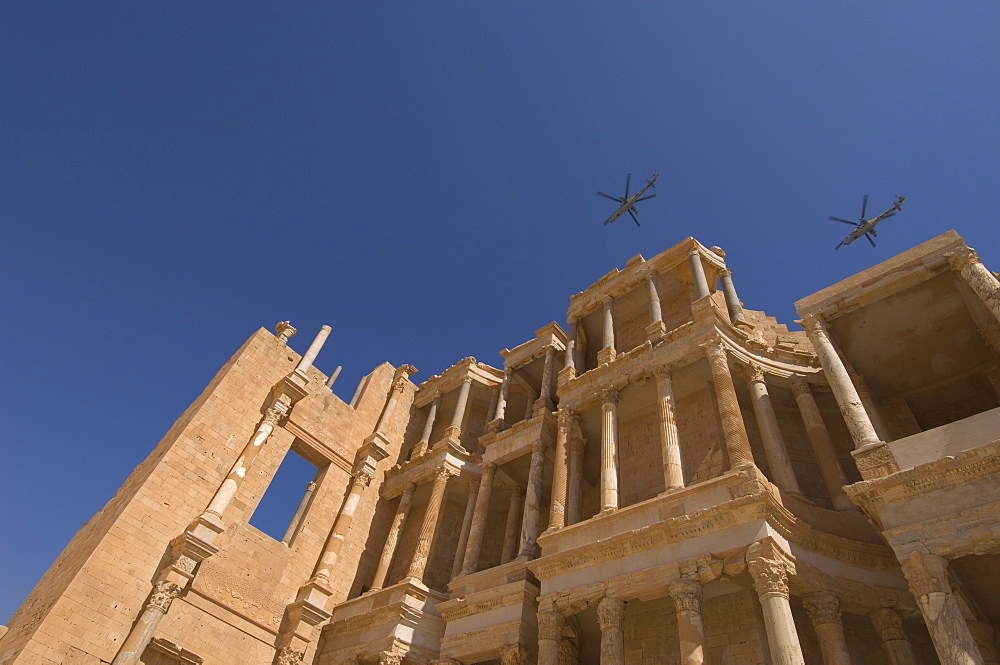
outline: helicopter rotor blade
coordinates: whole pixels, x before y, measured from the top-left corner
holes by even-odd
[[[648,196],[637,199],[636,202],[639,202],[647,200],[656,197],[656,193]]]
[[[597,194],[598,195],[620,203],[621,203],[621,199],[617,198],[618,197],[613,197],[602,192],[598,191]]]
[[[859,223],[831,216],[831,217],[827,218],[832,221],[836,221],[849,224],[856,227],[859,226]]]
[[[866,212],[867,203],[868,203],[869,196],[870,195],[866,194],[863,197],[863,203],[861,215],[861,219],[864,220]]]
[[[874,241],[869,234],[865,234],[865,236],[872,245],[874,247],[876,247],[876,245]]]
[[[632,209],[629,209],[629,213],[633,220],[637,226],[641,226],[635,214]]]
[[[627,176],[625,193],[624,198],[627,199],[629,195],[630,183],[632,175],[632,173],[628,173]]]

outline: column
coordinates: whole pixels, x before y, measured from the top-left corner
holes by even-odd
[[[411,459],[416,458],[426,453],[429,446],[431,436],[443,395],[440,391],[435,391],[433,397],[433,401],[430,406],[424,428],[419,442],[415,445],[413,453],[411,453]]]
[[[462,570],[463,574],[470,574],[477,571],[489,509],[489,505],[496,468],[495,464],[487,462],[482,465],[482,473],[480,485],[476,500],[471,527]]]
[[[140,617],[126,638],[111,665],[137,665],[159,622],[168,610],[172,601],[179,595],[181,588],[174,583],[162,581],[154,586],[152,593]]]
[[[342,371],[343,367],[338,365],[331,374],[328,379],[325,385],[329,388],[333,388],[332,387]]]
[[[970,631],[980,651],[985,665],[1000,665],[1000,653],[995,646],[996,642],[994,638],[994,629],[992,625],[983,621],[969,621],[969,627]]]
[[[359,472],[352,479],[352,485],[334,524],[332,531],[318,565],[314,578],[328,585],[331,573],[347,535],[362,494],[364,490],[370,483],[372,476],[365,472]]]
[[[582,469],[585,446],[585,440],[571,436],[568,442],[567,462],[568,468],[567,481],[566,526],[578,523],[581,519],[582,481]]]
[[[571,378],[576,377],[576,364],[575,360],[576,346],[576,341],[578,326],[578,321],[576,317],[570,317],[568,321],[567,344],[566,343],[564,366],[561,372],[568,372]]]
[[[294,535],[306,509],[307,508],[316,489],[317,485],[314,481],[310,481],[307,486],[303,496],[282,539],[282,543],[288,544]]]
[[[786,565],[777,553],[773,544],[758,542],[750,546],[747,553],[747,563],[757,591],[762,609],[773,665],[805,665],[794,623],[789,600]]]
[[[855,509],[854,505],[844,492],[843,487],[848,484],[842,468],[836,454],[829,434],[808,383],[800,378],[792,379],[791,386],[799,411],[805,425],[806,431],[826,489],[835,509],[840,510]]]
[[[546,351],[539,397],[534,406],[534,410],[533,415],[537,415],[545,411],[550,411],[554,406],[551,399],[552,377],[555,352],[555,347],[548,347]]]
[[[761,433],[767,460],[775,483],[783,490],[796,493],[800,492],[794,473],[766,385],[765,375],[762,367],[755,363],[750,365],[751,376],[748,386],[755,414]]]
[[[662,316],[662,310],[660,300],[656,286],[657,275],[653,273],[648,275],[646,280],[650,320],[650,324],[646,328],[647,337],[650,341],[655,342],[663,336],[666,331]]]
[[[981,262],[973,248],[962,247],[946,255],[951,268],[959,273],[985,305],[991,312],[996,319],[1000,320],[1000,283],[993,275]]]
[[[399,395],[403,392],[408,381],[408,377],[407,370],[414,369],[410,366],[404,365],[398,369],[390,387],[389,397],[386,405],[381,414],[375,429],[376,432],[381,432],[388,424],[399,402]]]
[[[701,260],[700,251],[696,248],[692,248],[688,253],[689,263],[692,275],[692,280],[696,294],[696,301],[710,294],[708,283]]]
[[[567,482],[569,469],[568,452],[567,442],[574,415],[567,407],[561,407],[558,412],[550,506],[548,529],[559,529],[566,525]]]
[[[703,665],[705,658],[705,637],[701,605],[701,585],[697,581],[689,580],[683,580],[670,584],[668,591],[675,604],[680,648],[680,665]]]
[[[513,373],[512,369],[506,367],[500,388],[495,415],[495,425],[491,422],[490,427],[492,431],[495,431],[503,421],[505,415],[507,402],[509,395]]]
[[[559,655],[559,665],[580,665],[579,650],[578,645],[575,639],[563,635],[560,642]]]
[[[392,523],[375,573],[370,591],[375,591],[380,589],[384,586],[400,535],[404,527],[408,516],[416,486],[408,482],[401,497]]]
[[[537,540],[540,530],[540,514],[545,454],[545,447],[542,441],[536,441],[532,446],[532,450],[527,483],[525,504],[520,539],[520,547],[517,561],[527,561],[533,559],[537,556]]]
[[[452,473],[446,468],[440,468],[435,472],[431,493],[421,526],[419,537],[409,568],[407,576],[422,582],[424,573],[431,551],[439,519],[442,504],[448,479]]]
[[[723,433],[730,463],[730,469],[747,464],[754,464],[749,442],[728,363],[726,351],[721,339],[716,338],[704,346],[709,360],[715,392],[723,428]]]
[[[462,568],[476,501],[480,479],[478,478],[473,478],[469,480],[469,490],[467,504],[460,533],[460,537],[456,549],[451,577],[454,578],[460,574]]]
[[[614,328],[613,307],[614,299],[610,296],[606,296],[603,301],[603,343],[602,347],[598,353],[597,361],[599,366],[610,362],[616,357]]]
[[[853,440],[856,448],[880,444],[880,442],[855,386],[828,336],[824,322],[818,314],[807,314],[802,319],[805,329],[817,352],[819,359]]]
[[[912,552],[909,557],[901,562],[903,573],[916,600],[935,647],[939,660],[950,665],[983,665],[983,659],[952,591],[947,568],[947,560],[939,556]]]
[[[848,650],[842,623],[838,599],[834,593],[827,591],[823,591],[803,596],[803,604],[817,634],[823,659],[823,665],[853,665]]]
[[[511,489],[511,495],[506,519],[503,546],[500,562],[504,564],[510,562],[517,553],[520,531],[520,523],[523,512],[524,500],[523,489],[518,486]]]
[[[685,487],[684,481],[676,417],[676,409],[675,400],[672,388],[672,379],[670,369],[665,366],[658,366],[652,371],[655,377],[659,410],[659,420],[665,492]]]
[[[461,441],[463,422],[473,379],[471,376],[466,376],[463,381],[459,394],[454,414],[450,425],[446,431],[445,436],[459,442]]]
[[[295,372],[304,374],[312,365],[315,359],[322,348],[328,336],[331,331],[331,327],[327,325],[323,325],[315,338],[295,369]]]
[[[553,607],[546,607],[542,606],[537,613],[538,639],[539,640],[537,665],[560,665],[560,652],[563,627],[565,623],[565,617]]]
[[[742,304],[737,295],[732,279],[732,272],[727,268],[723,268],[720,273],[722,288],[731,323],[734,325],[741,324],[747,325],[746,317],[743,312]]]
[[[601,632],[600,665],[624,665],[624,650],[623,627],[625,604],[623,600],[617,598],[605,597],[598,603],[598,619]]]
[[[617,414],[618,392],[611,388],[602,391],[602,428],[601,451],[601,513],[612,511],[618,509],[618,460],[617,439],[618,435]]]
[[[292,326],[289,321],[283,321],[277,323],[275,328],[276,338],[280,344],[286,345],[289,339],[297,333],[297,329]]]
[[[882,643],[883,650],[890,665],[918,665],[910,641],[904,630],[901,618],[895,610],[888,608],[873,610],[869,615],[870,620],[877,632]]]

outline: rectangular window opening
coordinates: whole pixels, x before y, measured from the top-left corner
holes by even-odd
[[[251,525],[271,537],[288,545],[293,539],[315,493],[316,487],[321,469],[291,448],[281,463],[249,521]]]

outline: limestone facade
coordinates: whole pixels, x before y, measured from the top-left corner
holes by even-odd
[[[648,260],[637,256],[571,298],[565,327],[551,322],[523,344],[501,351],[501,368],[467,358],[416,386],[413,367],[381,365],[364,379],[350,405],[339,399],[313,364],[330,330],[324,326],[302,358],[285,344],[296,331],[287,321],[251,336],[102,510],[79,531],[0,635],[0,663],[152,665],[187,663],[543,665],[907,665],[1000,663],[1000,282],[952,231],[795,303],[805,331],[794,331],[741,303],[723,251],[690,238]],[[289,449],[318,467],[281,542],[253,528],[249,518]]]

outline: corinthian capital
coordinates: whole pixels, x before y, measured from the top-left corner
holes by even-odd
[[[622,629],[625,607],[625,602],[619,598],[605,597],[598,603],[598,618],[600,627],[602,631],[609,629]]]
[[[275,329],[278,341],[284,344],[286,344],[289,339],[296,334],[297,330],[287,321],[277,322]]]
[[[979,263],[980,259],[975,251],[971,248],[963,246],[945,255],[952,269],[959,271],[968,266],[975,263]]]
[[[750,382],[756,382],[765,383],[765,373],[763,367],[757,363],[751,363],[746,367],[750,378]]]
[[[538,627],[538,635],[540,640],[560,640],[565,619],[562,614],[554,610],[541,610],[537,613]]]
[[[304,657],[304,653],[293,649],[292,647],[286,646],[279,651],[277,659],[277,665],[300,665],[302,662]]]
[[[620,397],[618,391],[613,388],[608,388],[603,389],[601,393],[602,404],[613,404],[617,405],[619,401]]]
[[[951,587],[948,576],[947,567],[947,561],[941,557],[913,552],[907,559],[901,562],[902,570],[912,593],[919,598],[935,592],[951,593]]]
[[[682,580],[670,584],[668,588],[668,592],[674,602],[677,611],[684,611],[701,612],[701,597],[702,593],[701,584],[692,580]]]
[[[895,610],[887,608],[881,608],[871,612],[869,617],[879,636],[883,642],[887,642],[897,640],[903,640],[905,641],[909,639],[904,629],[902,621],[899,615]]]
[[[148,602],[148,606],[159,609],[166,614],[173,600],[178,597],[181,589],[177,584],[165,581],[161,581],[154,586],[153,591]]]
[[[809,594],[803,597],[803,604],[814,626],[818,626],[824,624],[841,624],[841,615],[839,607],[839,601],[834,593],[827,591],[820,592]]]
[[[758,542],[749,547],[747,553],[747,562],[749,571],[754,581],[755,587],[760,596],[770,593],[775,593],[788,597],[788,588],[787,563],[776,553],[773,545]]]

